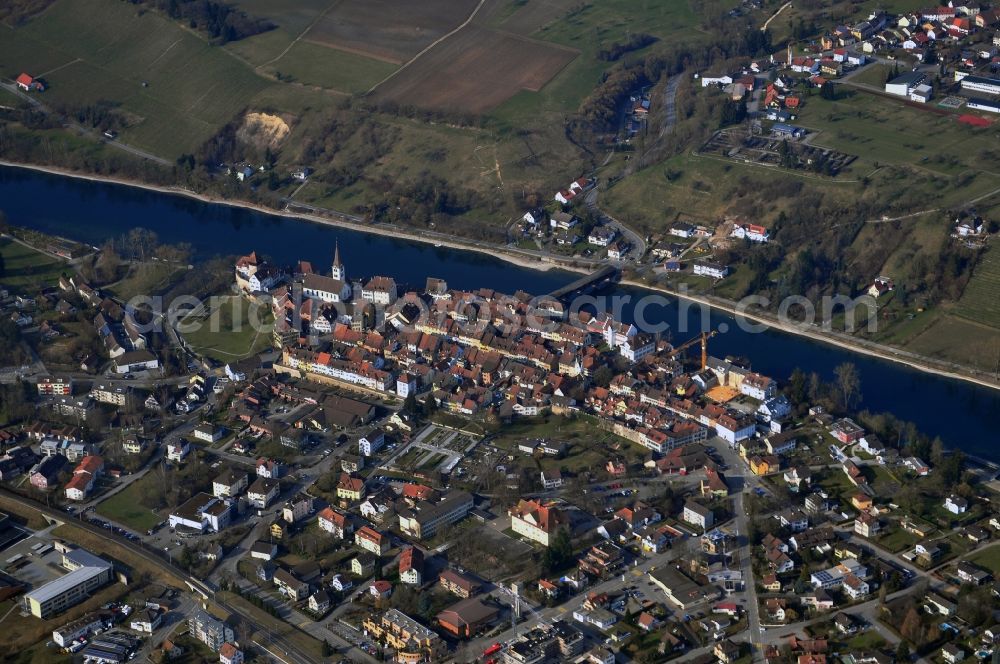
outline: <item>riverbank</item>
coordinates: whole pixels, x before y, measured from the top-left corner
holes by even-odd
[[[171,194],[205,203],[247,210],[262,214],[309,222],[324,226],[430,245],[491,256],[507,263],[531,270],[559,270],[587,274],[596,266],[605,264],[592,261],[567,261],[554,257],[543,257],[507,248],[421,233],[382,225],[374,225],[342,215],[332,216],[302,212],[278,211],[256,204],[203,195],[180,187],[158,186],[122,179],[75,172],[57,168],[23,164],[0,160],[0,165],[82,180],[120,185],[165,194]],[[670,297],[706,306],[753,323],[761,324],[778,331],[852,352],[900,364],[921,372],[999,390],[1000,383],[986,373],[911,353],[904,350],[855,338],[845,334],[784,322],[765,312],[746,313],[739,310],[737,303],[712,297],[679,292],[667,287],[647,284],[636,280],[624,279],[622,285],[661,293]]]
[[[708,297],[683,293],[664,287],[626,279],[619,282],[625,285],[658,292],[727,313],[737,320],[741,319],[786,333],[802,337],[868,356],[901,364],[920,371],[942,377],[970,382],[988,388],[1000,390],[1000,382],[984,374],[959,365],[952,365],[896,348],[862,340],[839,332],[818,330],[811,327],[782,321],[768,314],[751,313],[740,309],[733,303]]]
[[[531,253],[469,240],[463,241],[430,233],[424,234],[401,228],[375,224],[367,224],[342,214],[335,217],[329,217],[307,212],[295,212],[279,210],[250,202],[205,195],[181,187],[154,185],[134,180],[83,173],[60,168],[0,160],[0,166],[30,170],[70,178],[125,186],[165,194],[183,196],[203,203],[228,206],[285,218],[304,220],[333,227],[337,227],[365,233],[465,251],[471,251],[491,256],[521,267],[544,271],[557,269],[587,274],[589,269],[555,259],[542,258]]]

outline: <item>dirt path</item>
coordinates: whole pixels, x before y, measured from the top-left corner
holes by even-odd
[[[294,38],[289,44],[279,55],[255,68],[257,71],[273,64],[285,56],[311,29],[335,7],[343,2],[343,0],[334,0],[326,9],[319,14],[303,29],[301,33]]]
[[[439,44],[448,39],[463,29],[471,23],[487,0],[479,0],[479,2],[467,18],[458,26],[451,31],[436,40],[422,50],[396,70],[370,88],[365,94],[370,95],[380,86],[394,77],[407,68],[427,52],[434,48]]]
[[[789,1],[776,10],[774,14],[765,21],[761,28],[762,32],[766,30],[771,22],[775,19],[786,9],[792,6],[793,2]]]

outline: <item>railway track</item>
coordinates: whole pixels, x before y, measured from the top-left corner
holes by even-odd
[[[268,628],[259,624],[250,616],[229,604],[216,598],[216,589],[209,584],[189,574],[153,551],[107,531],[81,519],[68,519],[66,513],[47,507],[7,489],[0,488],[0,496],[29,509],[33,509],[52,520],[75,525],[107,541],[114,546],[125,549],[161,570],[176,581],[186,586],[201,597],[204,601],[213,603],[230,614],[236,616],[254,631],[267,635],[270,641],[291,657],[292,662],[306,664],[322,664],[322,660],[306,653],[283,637],[276,635]]]

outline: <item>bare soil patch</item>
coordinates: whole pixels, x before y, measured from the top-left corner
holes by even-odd
[[[538,91],[579,54],[574,50],[476,26],[469,25],[426,53],[403,71],[383,84],[375,92],[378,98],[406,105],[469,113],[480,113],[490,110],[522,90]]]
[[[245,143],[254,145],[260,148],[268,148],[275,149],[279,147],[287,136],[290,130],[288,122],[279,116],[258,112],[250,112],[245,115],[242,124],[237,133],[240,140]]]
[[[461,24],[478,4],[478,0],[346,0],[321,18],[305,36],[308,41],[398,64],[408,61],[434,41]]]

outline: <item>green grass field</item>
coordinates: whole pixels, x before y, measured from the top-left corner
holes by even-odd
[[[212,46],[197,35],[165,19],[157,13],[110,0],[58,0],[49,10],[13,31],[5,32],[0,44],[0,64],[5,72],[26,71],[46,79],[50,86],[41,98],[48,104],[88,104],[102,99],[120,103],[120,109],[129,117],[131,126],[122,133],[122,140],[168,157],[192,150],[252,101],[252,97],[272,83],[256,75],[246,64],[224,50]]]
[[[996,370],[1000,352],[1000,329],[951,315],[945,314],[928,329],[905,344],[907,349],[921,354],[971,366],[991,374]]]
[[[121,280],[106,287],[109,292],[126,301],[136,296],[162,293],[169,285],[184,269],[172,264],[154,262],[133,265],[128,274]]]
[[[347,93],[357,93],[366,91],[397,69],[396,65],[382,61],[335,49],[303,40],[296,43],[281,57],[264,67],[265,71],[272,74],[279,73],[283,76],[291,76],[293,81],[309,85],[314,85]]]
[[[962,317],[1000,329],[1000,250],[994,242],[980,259],[970,282],[958,303],[955,313]]]
[[[935,174],[955,176],[968,170],[981,171],[992,167],[992,159],[984,149],[984,142],[997,135],[996,128],[977,129],[957,123],[954,118],[911,107],[887,98],[854,90],[837,101],[824,100],[817,93],[807,97],[796,124],[821,133],[813,139],[814,144],[833,148],[883,164],[888,163],[913,166]]]
[[[9,238],[0,238],[0,256],[3,260],[3,267],[0,273],[0,283],[13,289],[36,290],[40,286],[54,285],[63,272],[72,272],[64,261],[36,251]]]
[[[5,89],[0,89],[0,106],[15,108],[22,104],[23,100],[15,94],[4,88]]]
[[[262,325],[258,326],[251,324],[251,306],[248,300],[237,296],[223,296],[216,299],[209,314],[199,317],[193,314],[183,320],[181,325],[197,327],[190,331],[183,331],[184,338],[196,351],[221,362],[228,362],[250,356],[271,345],[271,328],[273,321],[269,309],[262,307],[258,308],[256,314]]]
[[[968,557],[969,561],[989,570],[995,575],[1000,574],[1000,546],[995,545],[984,548],[974,553]]]
[[[96,509],[98,513],[126,526],[142,534],[163,520],[158,514],[143,506],[140,501],[147,477],[134,482],[121,491],[100,503]]]
[[[879,545],[894,553],[899,553],[914,546],[921,538],[900,528],[894,528],[891,533],[877,540]]]

